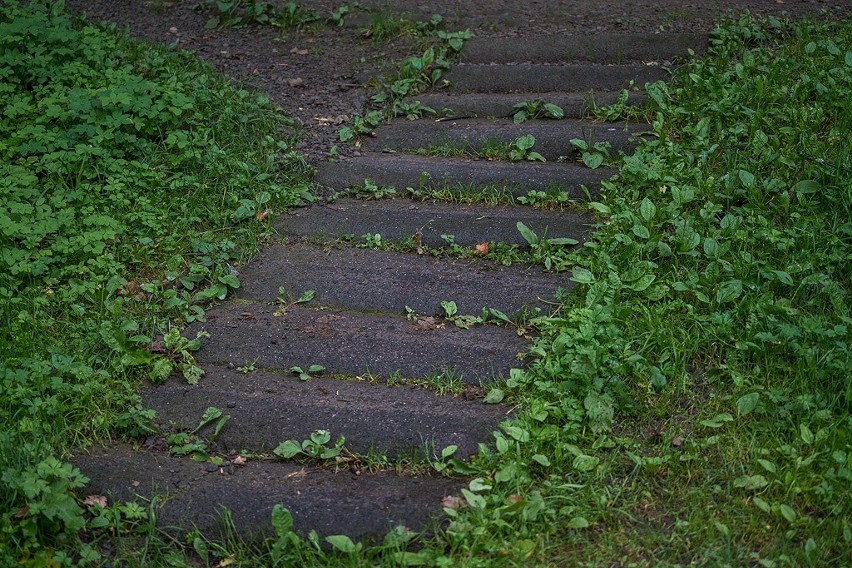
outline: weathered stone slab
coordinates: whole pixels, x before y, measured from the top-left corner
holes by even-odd
[[[435,247],[447,245],[440,235],[453,235],[456,243],[469,248],[483,242],[499,242],[518,245],[525,249],[529,247],[517,230],[516,223],[521,221],[539,235],[550,237],[568,237],[584,242],[594,220],[587,215],[555,210],[539,210],[528,207],[513,207],[500,205],[431,203],[401,199],[369,201],[353,199],[342,199],[329,204],[294,209],[276,219],[275,226],[282,233],[301,237],[320,236],[327,238],[336,238],[348,235],[380,234],[386,240],[399,241],[420,233],[424,244]]]
[[[282,441],[292,439],[299,441],[306,439],[316,430],[329,430],[333,441],[344,435],[346,449],[363,455],[374,449],[392,458],[419,456],[440,458],[440,450],[451,445],[458,445],[457,456],[466,458],[478,451],[478,443],[489,439],[491,433],[507,415],[508,409],[498,405],[486,405],[482,401],[437,394],[430,390],[403,385],[391,386],[360,381],[315,377],[305,382],[293,375],[258,370],[244,374],[225,367],[207,366],[205,377],[195,386],[175,377],[163,385],[146,387],[142,393],[143,404],[156,410],[158,422],[172,431],[192,431],[207,407],[218,407],[231,417],[215,440],[216,446],[229,451],[271,451]]]
[[[132,500],[138,496],[148,500],[160,496],[156,501],[158,526],[186,533],[194,524],[208,537],[224,536],[224,528],[220,521],[221,507],[227,507],[241,535],[272,536],[271,514],[275,504],[283,504],[292,514],[295,532],[304,534],[313,529],[322,535],[345,534],[357,540],[380,536],[395,526],[402,525],[416,530],[429,528],[434,515],[440,513],[442,497],[458,492],[463,482],[443,478],[398,476],[390,472],[354,474],[347,469],[337,472],[291,463],[250,461],[245,466],[227,465],[218,467],[156,452],[136,451],[124,444],[108,448],[96,448],[73,459],[74,464],[91,480],[87,492],[106,495],[121,501]]]
[[[608,142],[613,152],[620,150],[629,151],[635,147],[635,143],[631,142],[632,134],[648,130],[648,124],[599,123],[569,119],[546,121],[530,121],[516,125],[509,119],[493,120],[473,118],[438,122],[425,120],[413,121],[402,119],[395,120],[376,131],[376,136],[363,141],[365,148],[372,151],[391,150],[412,152],[418,149],[446,145],[478,153],[490,145],[510,143],[521,136],[531,134],[537,139],[532,150],[538,152],[549,162],[564,157],[573,160],[578,151],[569,141],[575,138],[582,139],[591,144],[598,142]]]
[[[401,194],[406,188],[457,188],[505,190],[516,196],[526,196],[530,190],[543,191],[558,188],[577,198],[585,197],[581,186],[586,186],[592,193],[597,192],[601,180],[611,177],[617,170],[602,167],[592,170],[579,163],[489,161],[463,158],[445,158],[389,153],[369,153],[364,156],[345,161],[321,163],[315,179],[321,185],[341,190],[351,187],[361,187],[367,179],[380,186],[393,187]]]
[[[510,368],[520,366],[516,355],[527,350],[527,343],[511,329],[490,325],[461,329],[453,325],[442,327],[421,325],[402,316],[382,315],[292,307],[283,316],[274,316],[275,306],[253,303],[230,303],[208,311],[207,322],[194,324],[187,330],[188,335],[204,329],[212,335],[202,341],[202,348],[195,356],[203,364],[242,366],[252,363],[261,368],[287,369],[296,365],[306,368],[313,364],[325,365],[327,373],[353,376],[368,375],[384,378],[397,374],[404,378],[428,377],[446,370],[467,383],[489,382],[508,375]]]
[[[595,106],[606,106],[618,102],[619,93],[610,91],[587,91],[589,92],[571,93],[562,92],[540,93],[519,92],[515,93],[475,93],[459,94],[443,92],[425,93],[406,99],[407,102],[418,101],[440,113],[445,109],[450,111],[451,116],[473,116],[482,118],[495,117],[509,117],[515,114],[514,104],[528,102],[538,99],[561,106],[566,118],[582,118],[590,116]],[[629,93],[626,105],[633,106],[644,104],[647,100],[647,95],[643,92],[634,91]]]
[[[517,312],[525,306],[547,307],[540,300],[553,301],[556,288],[572,286],[566,275],[543,272],[540,267],[512,266],[499,266],[484,260],[477,262],[395,252],[348,248],[324,250],[322,246],[299,244],[269,246],[260,257],[240,271],[243,284],[239,296],[262,302],[274,302],[280,287],[297,296],[306,290],[315,290],[313,305],[337,307],[353,310],[364,310],[403,313],[407,306],[421,314],[442,315],[441,301],[453,300],[463,314],[479,314],[484,307],[494,308],[508,314]]]
[[[607,65],[587,64],[549,65],[521,63],[508,65],[492,64],[461,64],[454,67],[444,74],[443,79],[449,82],[449,91],[456,93],[493,93],[497,92],[508,93],[516,92],[539,93],[560,91],[567,92],[586,92],[590,90],[605,90],[614,91],[634,85],[642,87],[647,83],[667,79],[669,72],[659,65],[632,64],[628,65]]]
[[[690,48],[700,55],[706,52],[710,36],[703,33],[636,33],[604,32],[587,35],[569,35],[530,37],[491,37],[475,38],[466,42],[462,54],[462,62],[467,63],[492,63],[533,62],[538,63],[589,62],[605,64],[620,64],[629,62],[670,60],[674,58],[687,56]]]

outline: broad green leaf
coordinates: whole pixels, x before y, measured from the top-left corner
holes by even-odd
[[[538,245],[539,241],[539,237],[528,227],[523,223],[519,221],[516,224],[517,229],[525,240],[532,246]]]
[[[442,301],[441,305],[444,310],[446,317],[451,318],[456,315],[458,310],[457,305],[454,301]]]
[[[635,291],[640,292],[646,290],[655,280],[657,276],[650,274],[644,275],[631,285],[630,288]]]
[[[562,237],[547,239],[547,242],[554,245],[558,245],[562,246],[567,245],[575,245],[580,242],[572,238]]]
[[[405,566],[424,566],[430,564],[430,560],[429,557],[421,553],[406,551],[392,553],[394,565]]]
[[[496,447],[499,453],[506,453],[509,449],[509,442],[504,436],[500,435],[496,439]]]
[[[596,152],[594,153],[584,152],[582,155],[582,160],[585,165],[591,169],[596,169],[601,166],[604,160],[604,156],[601,154]]]
[[[302,450],[301,444],[295,440],[288,440],[280,443],[273,451],[274,454],[285,459],[289,459],[299,454]]]
[[[326,541],[333,546],[333,548],[344,553],[351,554],[357,551],[359,548],[347,535],[332,535],[325,538]]]
[[[640,205],[640,214],[645,221],[651,221],[654,217],[656,212],[656,208],[652,201],[646,197],[642,201]]]
[[[771,506],[763,499],[759,497],[754,497],[752,500],[757,507],[765,513],[769,513],[771,510]]]
[[[752,412],[755,408],[759,400],[760,393],[754,392],[742,396],[737,400],[736,407],[739,416],[744,416]]]
[[[480,496],[465,488],[461,488],[461,492],[465,499],[471,507],[475,508],[484,509],[487,503],[484,497]]]
[[[647,227],[643,225],[637,224],[632,227],[632,232],[638,237],[643,239],[647,239],[650,237],[650,233]]]
[[[738,175],[741,182],[745,187],[751,187],[754,185],[755,179],[754,175],[752,173],[745,170],[739,170]]]
[[[302,294],[295,303],[303,303],[310,302],[315,296],[315,290],[308,290]]]
[[[721,427],[724,423],[733,421],[734,419],[732,415],[728,413],[722,413],[709,420],[703,420],[699,423],[707,427],[713,428],[717,428]]]
[[[788,505],[784,504],[779,506],[779,512],[787,521],[791,523],[795,521],[797,515],[794,509]]]
[[[288,509],[279,503],[273,506],[272,517],[272,524],[275,532],[279,539],[283,538],[292,531],[293,521],[292,516]]]
[[[578,516],[571,519],[565,526],[570,529],[575,529],[575,530],[588,528],[590,525],[586,518]]]
[[[600,462],[599,457],[582,454],[575,457],[573,461],[573,467],[579,471],[584,472],[588,472],[594,470]]]
[[[805,444],[809,445],[813,444],[814,440],[814,436],[812,432],[808,426],[803,423],[800,427],[800,435],[802,440]]]
[[[557,105],[550,103],[544,103],[543,107],[549,117],[553,119],[562,119],[564,116],[564,110]]]
[[[588,270],[584,268],[580,267],[573,267],[571,274],[571,280],[577,283],[584,284],[589,284],[594,283],[595,279],[592,273]]]
[[[716,295],[716,301],[719,303],[725,303],[730,302],[738,298],[742,293],[743,288],[741,280],[728,280],[721,285]]]
[[[489,404],[493,404],[500,403],[504,399],[505,393],[501,389],[497,388],[492,388],[488,393],[484,400],[484,403]]]
[[[764,459],[757,459],[757,462],[767,471],[771,473],[776,473],[778,467],[774,463],[768,460]]]
[[[528,431],[522,428],[515,426],[507,425],[502,427],[506,433],[514,439],[520,442],[528,442],[530,438],[530,435]]]
[[[535,454],[530,458],[534,461],[545,467],[549,467],[551,464],[550,460],[544,455],[540,454]]]
[[[590,201],[587,205],[592,209],[601,213],[606,214],[611,214],[611,209],[607,206],[600,202]]]
[[[456,445],[450,445],[442,449],[441,456],[442,454],[442,459],[446,459],[453,455],[458,450],[458,446]]]
[[[325,370],[325,367],[321,365],[317,364],[313,364],[309,366],[308,373],[320,373]]]
[[[493,486],[482,478],[474,478],[469,484],[469,489],[474,492],[478,492],[490,490]]]
[[[756,490],[761,489],[767,486],[769,482],[763,475],[744,475],[734,480],[734,487],[741,488],[748,490]]]
[[[219,276],[219,281],[229,287],[234,289],[238,289],[240,287],[240,283],[239,279],[235,276],[230,274]]]
[[[514,142],[515,147],[520,150],[524,151],[528,150],[534,146],[536,140],[533,135],[525,135],[516,139]]]

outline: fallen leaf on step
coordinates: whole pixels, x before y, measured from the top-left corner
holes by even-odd
[[[490,251],[490,242],[483,242],[475,245],[475,254],[487,255]]]
[[[246,464],[247,462],[246,458],[242,456],[238,456],[233,459],[233,464],[241,466]]]
[[[296,77],[298,78],[288,79],[288,85],[291,87],[298,87],[303,86],[304,82],[305,81],[301,78]]]
[[[307,55],[309,50],[305,49],[301,49],[293,47],[290,51],[291,54],[298,55]]]

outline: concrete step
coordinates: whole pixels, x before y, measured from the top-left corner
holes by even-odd
[[[559,91],[566,92],[586,92],[593,90],[616,91],[634,85],[642,88],[646,83],[667,79],[669,75],[668,71],[659,65],[643,64],[615,65],[581,64],[549,65],[520,63],[516,64],[458,64],[443,75],[442,79],[449,81],[449,91],[455,93],[543,93]]]
[[[206,408],[215,406],[231,417],[214,441],[217,447],[229,452],[238,452],[244,449],[254,452],[270,452],[282,441],[294,439],[300,442],[317,430],[331,431],[332,442],[344,435],[346,449],[364,456],[372,450],[386,454],[388,458],[431,458],[447,446],[458,445],[456,456],[466,458],[478,452],[478,442],[489,439],[490,434],[509,413],[506,407],[448,395],[440,396],[429,390],[405,385],[391,386],[360,381],[316,377],[304,382],[294,375],[259,370],[244,374],[225,367],[207,366],[205,376],[198,385],[188,385],[185,380],[174,378],[163,385],[142,389],[142,403],[157,411],[157,422],[168,431],[193,431]]]
[[[507,191],[516,196],[525,196],[530,191],[562,190],[574,198],[584,198],[583,185],[596,194],[603,179],[607,179],[616,173],[616,169],[603,167],[592,170],[579,163],[533,162],[529,161],[513,162],[463,158],[449,158],[389,153],[372,153],[345,161],[323,163],[319,165],[315,179],[320,185],[340,190],[362,186],[367,179],[380,186],[395,188],[400,195],[406,188],[423,189],[458,189]]]
[[[474,38],[466,42],[462,54],[462,63],[499,63],[528,62],[541,63],[590,62],[604,64],[619,64],[631,62],[664,61],[679,57],[687,57],[689,49],[693,49],[697,55],[706,52],[710,36],[704,33],[632,33],[604,32],[591,35],[567,35],[517,38],[509,37]]]
[[[401,199],[369,201],[353,199],[342,199],[326,205],[318,205],[290,210],[275,221],[276,229],[285,234],[300,237],[320,236],[324,238],[337,238],[347,235],[381,234],[385,240],[398,241],[412,237],[416,233],[421,233],[423,244],[434,247],[447,245],[440,235],[453,235],[457,244],[468,248],[484,242],[500,242],[529,248],[515,226],[519,221],[531,228],[539,235],[573,238],[582,242],[590,230],[590,224],[594,222],[589,216],[560,210],[539,210],[527,207],[513,207],[501,205],[473,205],[423,202]]]
[[[440,112],[445,109],[449,110],[448,116],[471,116],[483,118],[494,117],[510,117],[515,113],[514,104],[540,99],[547,103],[555,104],[562,108],[566,118],[583,118],[590,116],[595,106],[608,106],[618,101],[619,93],[611,91],[589,91],[572,93],[558,92],[531,93],[527,92],[509,93],[473,93],[459,94],[443,92],[425,93],[406,99],[407,103],[417,101]],[[634,91],[629,94],[627,104],[631,106],[643,105],[647,100],[647,94]]]
[[[590,143],[610,142],[612,152],[632,150],[636,144],[630,140],[632,135],[649,129],[648,124],[598,123],[569,119],[545,121],[531,121],[516,125],[510,120],[470,119],[438,122],[430,121],[396,120],[375,131],[375,136],[364,140],[364,147],[370,151],[391,150],[412,152],[419,149],[445,145],[471,152],[480,152],[496,144],[507,144],[524,135],[531,134],[537,139],[532,150],[540,153],[548,162],[564,157],[572,158],[578,153],[569,140],[576,138],[583,139]]]
[[[552,301],[557,287],[570,287],[566,275],[542,272],[539,267],[529,268],[518,265],[504,267],[485,260],[477,262],[395,252],[350,248],[325,249],[321,246],[301,244],[269,246],[254,262],[239,271],[243,284],[238,297],[261,302],[273,302],[278,295],[279,286],[298,296],[306,290],[316,290],[312,305],[349,309],[404,313],[406,305],[421,314],[442,315],[441,301],[453,300],[462,314],[480,314],[484,306],[494,308],[508,314],[516,313],[525,306],[545,307],[538,298]]]
[[[259,368],[285,370],[293,366],[307,367],[314,364],[324,365],[328,375],[421,378],[440,375],[445,371],[469,384],[496,381],[508,376],[509,370],[520,365],[516,355],[528,349],[527,342],[511,329],[488,325],[463,329],[451,324],[442,326],[407,320],[404,316],[312,309],[293,305],[284,315],[274,316],[278,306],[258,303],[239,302],[221,305],[207,312],[207,322],[193,324],[187,330],[187,335],[194,336],[197,331],[206,331],[212,336],[202,340],[202,347],[195,355],[200,364],[235,367],[253,364]]]
[[[133,500],[139,496],[155,504],[157,526],[186,534],[194,525],[208,538],[225,537],[226,529],[221,522],[221,507],[227,507],[240,534],[247,537],[274,536],[271,521],[273,506],[283,504],[293,517],[293,530],[303,535],[314,529],[321,535],[346,534],[356,540],[380,537],[395,526],[402,525],[415,530],[431,529],[433,517],[441,512],[441,498],[458,492],[465,482],[447,478],[402,476],[387,472],[357,474],[347,469],[335,472],[308,465],[262,461],[250,461],[244,465],[227,464],[219,466],[151,451],[135,450],[124,444],[107,448],[96,448],[76,456],[72,462],[91,480],[86,489],[87,493],[109,496],[111,502]]]

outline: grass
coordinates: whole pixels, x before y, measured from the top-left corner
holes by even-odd
[[[81,502],[86,480],[61,460],[72,446],[100,440],[146,436],[151,416],[134,395],[140,379],[173,369],[194,373],[189,343],[173,344],[169,358],[146,349],[157,336],[203,316],[203,302],[226,295],[239,284],[229,267],[252,253],[270,230],[262,214],[307,199],[304,163],[288,150],[292,135],[286,119],[258,95],[230,87],[190,57],[132,43],[111,30],[73,25],[60,9],[3,7],[0,11],[0,82],[5,108],[0,123],[0,202],[0,468],[0,565],[96,565],[108,549],[113,563],[131,566],[347,566],[682,565],[836,566],[852,564],[850,293],[852,170],[848,92],[852,92],[852,22],[757,22],[748,16],[717,29],[707,58],[684,65],[669,84],[649,85],[656,137],[645,141],[591,206],[599,215],[599,230],[585,247],[559,255],[578,285],[553,315],[531,320],[541,334],[531,349],[527,370],[513,370],[498,395],[518,409],[470,463],[445,455],[432,468],[467,479],[467,490],[444,510],[449,522],[427,537],[397,529],[376,545],[293,534],[290,513],[278,506],[272,515],[276,536],[258,545],[233,535],[215,542],[196,532],[179,541],[156,532],[145,506],[120,503],[104,509]],[[322,437],[299,451],[322,452],[331,449]]]

